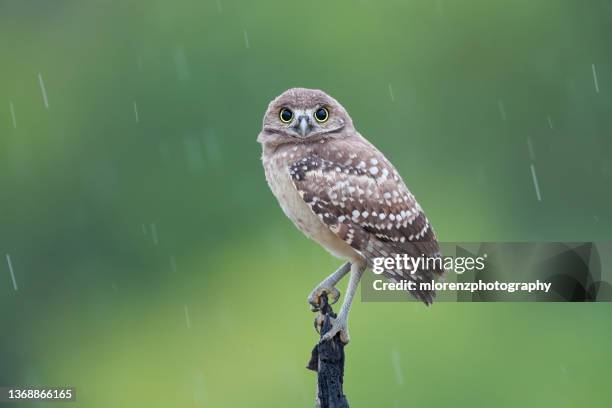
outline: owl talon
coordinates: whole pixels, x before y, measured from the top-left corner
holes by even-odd
[[[329,331],[324,334],[321,338],[320,343],[333,339],[336,334],[340,333],[340,339],[344,344],[348,344],[350,340],[348,329],[348,322],[346,317],[338,316],[333,322],[331,327]]]
[[[318,287],[313,290],[308,297],[308,302],[311,306],[311,311],[316,311],[320,310],[320,298],[324,293],[328,295],[328,304],[331,305],[335,304],[339,299],[341,294],[339,290],[334,287],[329,287],[321,286],[323,287]]]

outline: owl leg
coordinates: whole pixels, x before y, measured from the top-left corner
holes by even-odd
[[[312,311],[317,311],[320,304],[320,298],[323,293],[326,293],[331,296],[330,304],[333,304],[337,302],[340,296],[340,292],[335,286],[340,280],[344,276],[348,273],[351,267],[351,263],[348,262],[344,264],[337,270],[326,278],[314,288],[308,297],[308,302],[310,303]]]
[[[348,343],[350,339],[348,331],[348,316],[352,302],[360,280],[366,268],[365,263],[353,263],[351,266],[351,272],[346,294],[343,303],[337,316],[334,321],[330,330],[321,338],[321,342],[331,339],[339,332],[341,340],[345,343]]]

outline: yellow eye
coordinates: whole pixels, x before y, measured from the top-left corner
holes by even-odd
[[[289,123],[292,121],[293,117],[293,113],[290,109],[286,108],[282,108],[279,113],[279,117],[282,122],[285,123]]]
[[[321,107],[315,111],[314,116],[317,122],[322,123],[327,121],[329,116],[329,112],[328,111],[325,107]]]

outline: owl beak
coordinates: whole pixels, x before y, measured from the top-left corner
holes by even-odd
[[[304,115],[303,115],[298,118],[298,120],[295,125],[296,129],[302,137],[304,137],[310,132],[311,128],[310,122],[308,116]]]

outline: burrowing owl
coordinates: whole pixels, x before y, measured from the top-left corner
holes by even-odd
[[[257,139],[263,148],[262,160],[267,181],[284,212],[305,235],[319,243],[332,254],[348,261],[323,281],[311,292],[308,300],[315,308],[323,291],[330,293],[335,303],[341,295],[335,286],[341,278],[350,271],[350,277],[344,301],[331,330],[325,336],[330,338],[340,331],[343,341],[348,341],[348,313],[360,279],[365,269],[378,257],[394,257],[398,254],[413,256],[439,256],[439,249],[435,234],[426,216],[394,167],[381,152],[357,132],[348,113],[336,100],[320,90],[294,88],[286,91],[269,104],[263,122],[263,128]],[[395,280],[431,281],[442,270],[425,270],[409,271],[401,269],[384,272],[388,278]],[[412,295],[426,304],[432,303],[433,292],[413,291]]]

